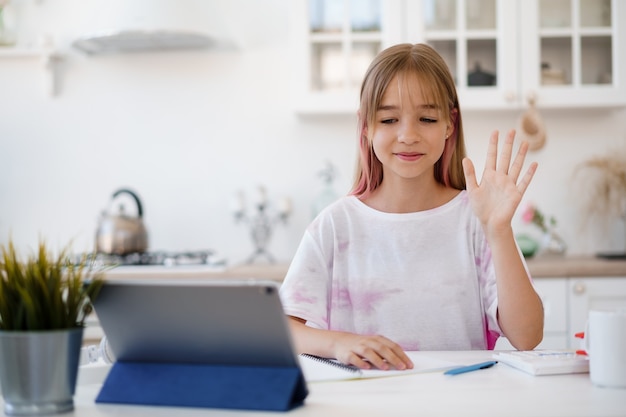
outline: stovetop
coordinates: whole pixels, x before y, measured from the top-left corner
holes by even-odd
[[[186,265],[202,265],[219,266],[224,264],[224,260],[216,255],[212,250],[200,250],[198,251],[156,251],[138,252],[121,255],[100,253],[95,254],[81,255],[81,257],[86,257],[88,262],[94,267],[127,266],[163,266],[170,267]]]

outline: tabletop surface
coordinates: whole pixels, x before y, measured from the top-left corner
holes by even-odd
[[[96,404],[95,400],[100,388],[100,382],[106,373],[81,370],[75,398],[74,416],[81,417],[117,416],[121,415],[133,417],[164,416],[262,416],[286,414],[297,416],[349,417],[386,416],[543,416],[582,416],[626,416],[626,389],[602,388],[592,385],[588,374],[580,374],[541,376],[531,376],[499,362],[491,368],[452,376],[438,372],[424,373],[369,379],[326,382],[312,382],[308,384],[309,394],[303,406],[298,407],[287,413],[196,408],[153,407],[109,404]],[[418,352],[429,357],[449,361],[461,365],[467,365],[492,359],[492,351],[464,351],[460,352]]]

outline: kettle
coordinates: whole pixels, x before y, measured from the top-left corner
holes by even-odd
[[[107,213],[107,211],[103,211],[101,216],[96,234],[96,252],[115,255],[125,255],[130,253],[143,252],[147,249],[148,244],[147,232],[143,222],[143,211],[141,202],[137,194],[128,189],[119,189],[112,196],[112,202],[122,194],[130,195],[134,200],[136,204],[136,216],[128,216],[123,205],[119,205],[117,213]]]

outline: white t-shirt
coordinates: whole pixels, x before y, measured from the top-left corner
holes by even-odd
[[[478,220],[472,212],[466,191],[461,191],[454,199],[439,207],[425,211],[401,214],[380,212],[366,205],[354,196],[343,197],[322,211],[307,229],[291,264],[280,291],[285,314],[306,320],[308,326],[368,335],[383,335],[399,344],[404,350],[455,350],[492,349],[501,331],[497,323],[497,296],[495,275],[489,247]]]

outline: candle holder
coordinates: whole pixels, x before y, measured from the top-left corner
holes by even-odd
[[[258,195],[252,206],[254,212],[250,215],[247,214],[245,199],[243,192],[239,192],[234,209],[234,215],[236,223],[244,223],[248,225],[250,229],[250,235],[255,248],[254,252],[250,256],[247,261],[248,264],[252,264],[259,258],[264,257],[271,263],[275,263],[275,259],[270,253],[267,248],[272,235],[274,228],[277,224],[286,224],[287,220],[291,213],[291,203],[289,199],[284,198],[278,202],[278,210],[274,213],[270,213],[265,187],[261,186],[258,189]]]

